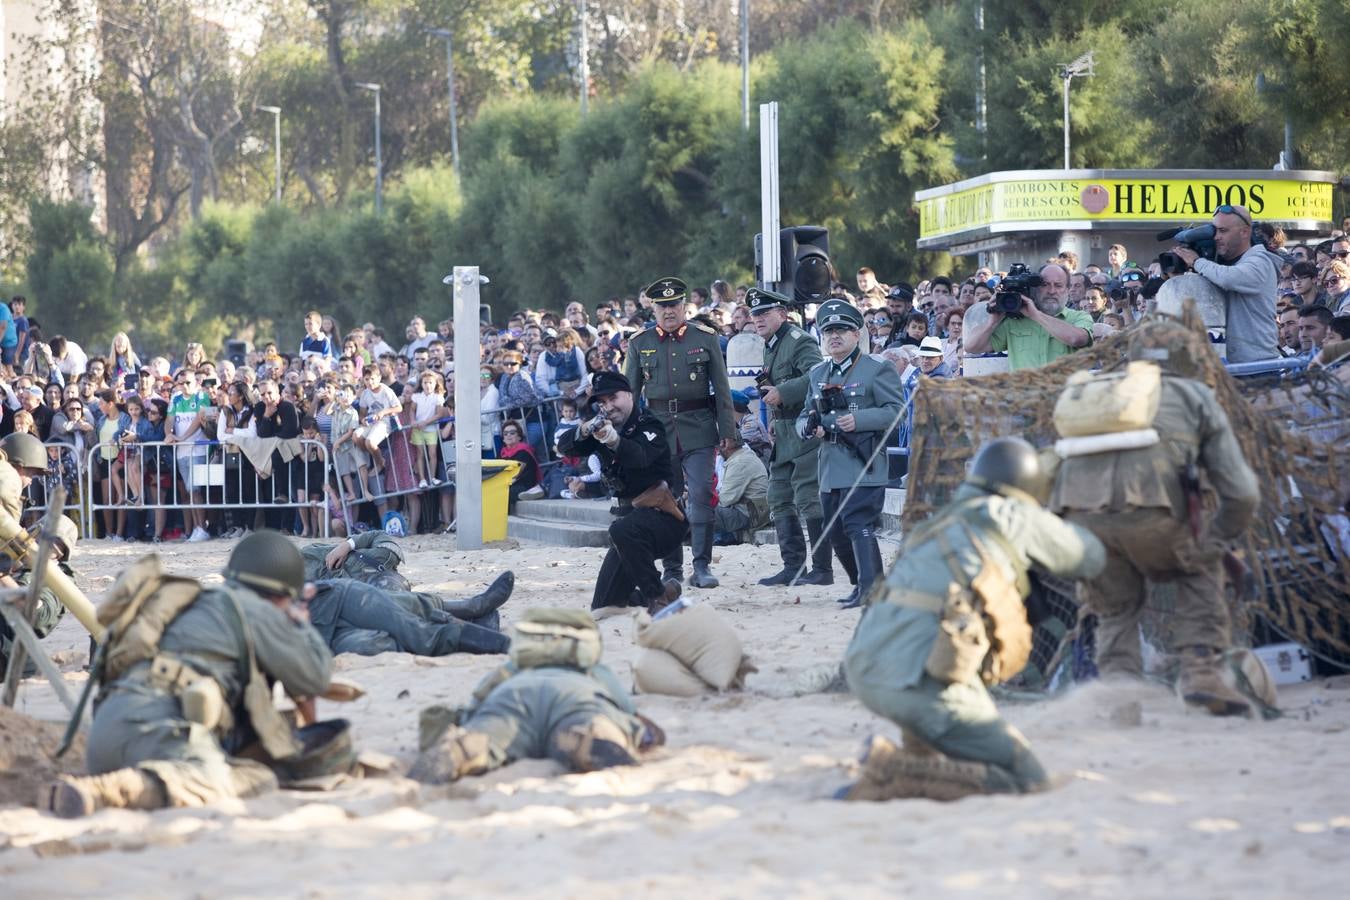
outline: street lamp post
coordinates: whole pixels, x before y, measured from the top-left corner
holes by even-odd
[[[750,122],[750,75],[749,71],[750,61],[749,36],[749,0],[741,0],[739,13],[742,92],[742,109],[743,129],[748,131]]]
[[[460,175],[460,157],[457,130],[457,109],[454,79],[452,40],[452,33],[449,29],[435,28],[427,28],[426,32],[444,40],[446,49],[451,149],[452,155],[452,164],[457,179]]]
[[[1093,53],[1089,51],[1073,61],[1060,67],[1060,76],[1063,81],[1063,120],[1064,142],[1064,169],[1070,169],[1070,117],[1069,94],[1071,80],[1075,77],[1084,77],[1093,75]]]
[[[260,105],[255,107],[259,111],[271,113],[274,117],[275,190],[275,202],[280,205],[282,198],[281,173],[281,107]]]
[[[587,24],[588,11],[587,0],[578,0],[578,19],[579,25],[578,42],[579,73],[581,82],[580,93],[580,112],[584,118],[588,112],[588,100],[590,76],[589,59],[589,40]]]
[[[375,153],[376,178],[375,189],[375,211],[377,216],[382,215],[382,185],[383,181],[382,160],[381,129],[381,86],[374,83],[355,83],[355,87],[374,93]]]

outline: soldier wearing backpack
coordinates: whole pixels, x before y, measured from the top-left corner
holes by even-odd
[[[45,787],[39,806],[65,818],[86,815],[105,807],[144,809],[201,806],[223,798],[252,796],[278,786],[277,770],[293,772],[310,751],[272,703],[271,683],[278,680],[299,705],[327,690],[332,670],[332,654],[310,622],[302,602],[305,568],[296,548],[278,533],[259,531],[241,541],[230,556],[223,585],[204,588],[194,580],[164,574],[156,555],[145,557],[122,574],[98,614],[107,631],[91,672],[90,684],[99,683],[86,760],[89,776],[65,776]],[[354,759],[344,756],[332,762],[349,765]],[[337,733],[350,741],[344,726]]]

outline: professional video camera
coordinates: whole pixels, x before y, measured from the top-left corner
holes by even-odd
[[[1038,274],[1029,272],[1026,265],[1022,263],[1014,263],[1009,268],[1008,272],[999,283],[993,298],[989,302],[987,308],[990,313],[1001,312],[1009,318],[1021,318],[1022,296],[1030,297],[1033,289],[1041,286],[1043,281]]]
[[[1174,228],[1157,233],[1156,237],[1158,241],[1173,241],[1194,251],[1202,258],[1216,261],[1217,251],[1215,240],[1216,231],[1213,223],[1187,228]],[[1165,276],[1169,277],[1189,271],[1189,267],[1185,261],[1172,252],[1164,252],[1159,255],[1160,266]]]

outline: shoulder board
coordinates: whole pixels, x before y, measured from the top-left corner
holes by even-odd
[[[715,336],[718,332],[714,329],[700,322],[691,322],[689,324],[696,329],[704,333]]]

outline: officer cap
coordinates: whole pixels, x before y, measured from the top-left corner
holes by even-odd
[[[592,383],[591,397],[595,399],[621,392],[632,392],[632,387],[626,377],[619,373],[606,371],[596,375]]]
[[[992,493],[1002,494],[1006,496],[1016,492],[1028,495],[1039,502],[1047,493],[1047,479],[1035,449],[1025,440],[1015,437],[1001,437],[987,442],[978,451],[966,480],[970,484]]]
[[[843,300],[837,299],[830,299],[818,307],[815,321],[817,326],[822,332],[833,327],[845,327],[860,331],[864,324],[861,312],[851,304]]]
[[[745,301],[749,305],[751,314],[755,314],[772,309],[786,307],[791,303],[787,297],[772,291],[751,288],[746,292]]]
[[[27,433],[15,432],[0,440],[0,446],[9,462],[16,467],[43,470],[47,469],[47,453],[41,442],[34,436]]]
[[[231,554],[223,575],[227,578],[268,594],[287,595],[293,600],[300,596],[305,582],[304,563],[300,553],[293,544],[277,531],[259,530],[240,541]]]
[[[915,292],[914,288],[906,282],[899,282],[892,285],[887,294],[887,299],[897,299],[912,302]]]
[[[681,303],[687,299],[688,291],[686,283],[678,277],[666,276],[655,281],[643,291],[644,295],[655,304],[661,305]]]

